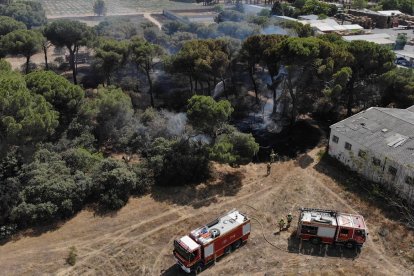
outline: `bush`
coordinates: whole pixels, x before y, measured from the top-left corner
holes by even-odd
[[[230,133],[220,135],[217,139],[215,144],[211,147],[210,152],[210,158],[219,162],[226,163],[233,165],[245,164],[249,163],[252,159],[254,155],[256,155],[259,149],[259,145],[255,141],[254,137],[250,134],[241,133],[232,128]]]
[[[124,206],[127,202],[131,193],[136,187],[137,178],[135,173],[128,168],[125,163],[111,159],[104,159],[99,165],[94,174],[94,190],[98,201],[104,209],[115,210]]]
[[[150,166],[154,172],[155,183],[161,185],[183,185],[202,181],[208,178],[210,174],[208,152],[206,147],[197,143],[192,143],[187,140],[169,140],[162,138],[158,138],[152,143],[148,160]]]
[[[82,208],[84,202],[90,191],[90,178],[79,171],[72,173],[59,154],[49,151],[45,149],[41,149],[35,154],[33,162],[23,166],[19,177],[19,181],[21,188],[20,196],[22,202],[14,208],[11,213],[11,218],[13,222],[21,226],[25,226],[35,224],[49,222],[56,219],[69,217]]]
[[[73,247],[70,247],[67,259],[66,260],[67,264],[72,265],[70,266],[74,266],[76,264],[77,256],[77,251],[75,246],[71,246]]]
[[[16,231],[17,229],[17,225],[13,224],[9,225],[0,226],[0,241],[3,240],[7,239],[13,235]]]

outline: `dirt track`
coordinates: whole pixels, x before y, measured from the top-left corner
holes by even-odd
[[[165,189],[146,197],[130,200],[129,204],[117,213],[104,216],[95,216],[93,212],[85,210],[57,229],[34,236],[27,236],[0,246],[0,270],[5,275],[24,275],[48,273],[62,275],[161,275],[176,275],[182,272],[175,266],[171,253],[173,239],[214,218],[223,211],[238,208],[262,222],[264,226],[264,233],[271,242],[286,251],[279,251],[264,241],[260,225],[254,220],[251,237],[248,243],[237,251],[219,260],[216,264],[205,271],[204,275],[232,275],[237,274],[274,275],[285,274],[346,275],[350,274],[379,275],[412,275],[414,270],[414,260],[410,260],[410,256],[414,256],[414,239],[413,234],[397,223],[388,219],[377,209],[371,207],[356,196],[345,191],[329,177],[319,172],[321,164],[317,165],[317,161],[307,158],[308,162],[291,161],[273,165],[271,176],[265,177],[265,165],[252,164],[236,169],[223,166],[216,166],[215,181],[197,186],[178,189]],[[295,227],[276,235],[276,222],[289,212],[297,210],[300,206],[332,208],[350,212],[361,212],[366,218],[370,233],[368,242],[359,255],[354,251],[337,248],[314,247],[305,242],[300,252],[297,240],[289,238]],[[70,246],[77,247],[78,257],[76,265],[71,267],[64,263]],[[385,237],[378,235],[380,227],[387,227],[391,232]],[[314,159],[315,150],[309,155]]]

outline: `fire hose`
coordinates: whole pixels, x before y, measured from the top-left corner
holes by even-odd
[[[261,227],[261,229],[262,235],[264,239],[268,244],[277,249],[284,252],[288,252],[288,250],[282,248],[276,245],[269,241],[265,235],[264,228],[264,227],[261,221],[258,219],[254,217],[249,217],[252,219],[259,223],[259,224]],[[254,207],[247,204],[242,204],[249,207],[256,211],[260,211]]]

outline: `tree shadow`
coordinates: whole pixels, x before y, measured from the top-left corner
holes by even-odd
[[[224,196],[235,196],[241,189],[244,176],[240,171],[236,171],[234,172],[224,172],[226,173],[217,172],[215,177],[201,184],[184,186],[166,187],[154,186],[151,191],[152,198],[157,201],[181,205],[188,205],[197,208],[208,206],[213,203],[217,202],[217,197]]]
[[[357,248],[349,249],[339,245],[335,245],[321,244],[315,245],[308,241],[302,241],[296,237],[296,231],[288,238],[288,253],[294,253],[304,255],[314,256],[321,257],[330,257],[339,258],[354,259],[358,257],[360,253],[361,249]]]
[[[38,237],[46,233],[55,231],[59,229],[68,219],[66,220],[62,220],[55,222],[54,222],[47,224],[35,226],[21,230],[20,230],[8,237],[4,239],[0,239],[0,246],[2,246],[8,243],[9,242],[15,242],[25,237]]]
[[[297,165],[303,169],[307,168],[307,167],[313,163],[314,159],[307,154],[306,153],[302,155],[295,161],[296,166]]]

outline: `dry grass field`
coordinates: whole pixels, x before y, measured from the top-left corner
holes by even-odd
[[[270,176],[265,177],[265,164],[251,164],[237,168],[219,165],[214,166],[214,178],[209,182],[185,188],[162,188],[145,197],[132,199],[126,206],[116,213],[100,216],[89,210],[84,210],[72,219],[54,228],[37,230],[23,234],[0,247],[0,271],[6,275],[182,275],[181,271],[175,266],[172,254],[172,240],[185,234],[193,228],[208,222],[224,211],[234,208],[238,208],[261,222],[264,227],[263,232],[259,224],[253,219],[251,237],[247,244],[231,254],[221,259],[213,266],[204,271],[203,275],[393,275],[414,275],[414,234],[379,209],[373,207],[357,195],[347,191],[332,178],[320,172],[328,168],[333,173],[340,174],[344,172],[317,161],[317,148],[302,159],[274,164]],[[369,229],[369,239],[361,252],[326,246],[312,246],[305,242],[300,250],[298,240],[291,237],[295,225],[280,234],[276,231],[277,221],[291,211],[295,215],[300,206],[330,208],[351,212],[358,212],[364,215]],[[75,246],[78,256],[75,266],[69,266],[65,261],[71,246]],[[276,249],[264,240],[263,233],[270,242],[284,250]],[[380,229],[388,229],[388,235],[379,235]]]
[[[149,12],[162,12],[163,9],[189,9],[199,7],[199,4],[187,3],[185,1],[159,0],[105,0],[107,11],[107,15],[112,15],[129,14]],[[42,3],[48,18],[59,17],[84,16],[93,15],[93,6],[94,0],[73,0],[69,1],[61,0],[35,0]]]

